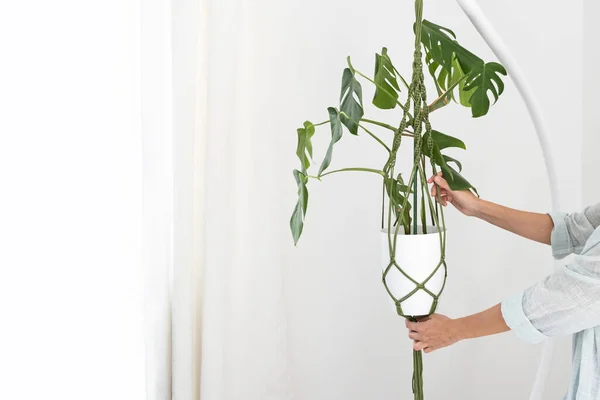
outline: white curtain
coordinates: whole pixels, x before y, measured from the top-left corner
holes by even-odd
[[[143,31],[144,88],[147,99],[144,109],[145,194],[148,199],[145,208],[146,303],[147,325],[147,386],[149,399],[164,400],[169,398],[185,400],[212,399],[290,399],[286,351],[286,332],[282,291],[282,255],[277,245],[282,230],[280,214],[268,161],[259,159],[258,149],[275,153],[277,144],[253,140],[262,130],[254,94],[261,86],[255,80],[255,61],[252,55],[256,25],[250,25],[251,3],[241,0],[154,0],[145,2],[142,23],[148,28]]]
[[[271,155],[277,155],[277,141],[270,140],[274,132],[263,118],[266,111],[262,76],[258,68],[260,58],[256,35],[260,28],[253,13],[260,4],[241,0],[206,1],[204,10],[210,13],[202,57],[206,61],[203,78],[207,85],[204,115],[205,124],[199,133],[206,138],[206,159],[200,170],[205,176],[205,265],[202,364],[202,399],[272,399],[283,400],[291,398],[286,351],[286,330],[282,286],[282,250],[280,244],[282,223],[278,189],[273,183],[278,172]]]

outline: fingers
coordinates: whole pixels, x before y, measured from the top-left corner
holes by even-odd
[[[426,348],[424,342],[416,341],[413,344],[413,349],[416,351],[420,351]]]
[[[438,176],[440,177],[442,176],[442,172],[438,172],[437,174],[429,178],[427,182],[430,183],[430,184],[434,182],[434,178]]]
[[[436,200],[437,201],[444,206],[448,205],[447,204],[447,201],[452,201],[451,198],[448,194],[447,190],[443,189],[440,190],[440,196],[439,200],[437,195],[438,191],[438,187],[437,185],[433,185],[431,189],[431,194]]]
[[[416,351],[422,351],[427,354],[432,352],[436,350],[438,350],[438,348],[432,346],[428,346],[425,342],[419,341],[414,341],[413,345],[413,349]]]
[[[418,332],[414,331],[410,331],[409,334],[409,338],[415,341],[417,341],[419,340],[421,336]]]
[[[442,188],[448,191],[452,191],[451,190],[448,183],[442,176],[438,174],[439,175],[434,176],[433,179],[433,183],[437,184],[438,185]]]
[[[405,322],[406,327],[411,331],[413,331],[418,332],[419,330],[418,322],[414,322],[410,321],[407,319]]]
[[[429,178],[428,183],[430,184],[434,183],[431,189],[431,194],[438,202],[444,206],[447,206],[447,203],[453,201],[452,191],[449,186],[447,182],[443,177],[442,172],[439,173]],[[438,191],[439,193],[439,199],[438,196]]]

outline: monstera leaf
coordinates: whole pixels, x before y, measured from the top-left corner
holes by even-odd
[[[333,145],[341,139],[343,132],[342,125],[338,111],[335,108],[331,107],[328,110],[332,137],[325,157],[320,167],[318,175],[320,176],[325,169],[330,165],[333,151]]]
[[[483,116],[489,111],[490,103],[488,96],[488,91],[492,93],[496,102],[504,89],[504,84],[500,75],[506,75],[506,71],[502,65],[494,62],[482,64],[475,67],[467,77],[464,90],[473,92],[469,100],[472,110],[472,115],[475,117]]]
[[[459,161],[449,156],[445,155],[442,156],[447,164],[451,162],[455,164],[460,172],[462,171],[462,163]]]
[[[297,149],[296,153],[301,163],[303,172],[305,172],[309,168],[312,157],[312,144],[311,139],[315,132],[315,127],[310,121],[306,121],[303,128],[297,129],[298,138]]]
[[[292,171],[298,187],[298,200],[290,220],[290,226],[294,242],[295,246],[296,245],[302,233],[308,202],[308,192],[306,185],[308,179],[306,175],[297,170]]]
[[[403,211],[402,207],[407,195],[411,192],[405,184],[400,173],[396,179],[386,177],[384,181],[387,193],[391,203],[392,203],[392,207],[396,216],[396,220],[401,222],[407,232],[409,231],[412,219],[411,216],[411,205],[408,200]]]
[[[358,133],[358,123],[364,114],[362,96],[362,89],[360,84],[356,79],[352,70],[346,68],[343,73],[341,94],[340,97],[340,110],[343,114],[340,115],[340,120],[352,134],[357,135]]]
[[[387,48],[383,47],[381,54],[376,54],[376,58],[374,80],[376,87],[375,94],[372,103],[377,107],[381,109],[394,109],[398,100],[400,88],[399,88],[395,70],[391,60],[387,53]]]
[[[434,163],[440,166],[444,177],[449,184],[452,190],[472,190],[477,193],[476,188],[472,185],[456,170],[448,165],[449,162],[454,162],[461,171],[463,167],[459,161],[451,157],[441,153],[441,149],[452,148],[458,148],[467,149],[461,140],[437,131],[432,131],[431,136],[434,142],[432,155],[429,149],[428,143],[429,134],[427,133],[423,136],[422,153],[426,156],[434,160]]]
[[[473,117],[479,117],[485,115],[489,111],[490,103],[487,92],[491,92],[495,102],[505,89],[500,75],[506,75],[506,71],[502,65],[492,62],[487,64],[480,58],[463,47],[457,42],[455,34],[449,29],[425,20],[424,19],[422,29],[421,41],[427,51],[426,58],[429,70],[435,81],[440,94],[457,85],[461,104],[471,107]]]
[[[432,130],[431,135],[434,142],[437,146],[440,151],[447,148],[460,148],[466,150],[464,142],[459,139],[445,134],[436,130]],[[427,147],[428,138],[429,134],[425,133],[422,140],[423,144],[423,151],[425,151]]]

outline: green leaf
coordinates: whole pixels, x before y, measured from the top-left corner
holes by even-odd
[[[364,114],[362,96],[362,89],[360,83],[356,80],[353,72],[349,68],[345,68],[343,73],[342,86],[340,98],[340,111],[346,115],[340,115],[341,121],[353,135],[358,135],[358,123]]]
[[[488,95],[488,90],[493,95],[495,103],[504,90],[504,84],[500,75],[507,75],[505,68],[501,65],[495,62],[490,62],[485,64],[481,64],[471,71],[467,78],[464,88],[465,91],[474,91],[468,101],[471,105],[473,117],[480,117],[484,115],[489,111],[490,103]]]
[[[376,86],[375,94],[373,100],[373,104],[380,109],[392,109],[396,107],[400,89],[397,80],[394,66],[387,53],[387,48],[383,47],[381,54],[376,54],[375,72],[374,79]]]
[[[450,163],[451,162],[455,164],[459,170],[460,173],[462,170],[462,166],[461,162],[449,156],[445,155],[443,155],[443,157],[446,163]]]
[[[452,190],[464,190],[471,189],[477,192],[474,186],[473,186],[457,171],[448,165],[447,160],[454,161],[452,158],[442,154],[441,153],[438,147],[434,143],[434,154],[433,159],[435,164],[439,165],[442,171],[444,177]],[[428,150],[426,155],[426,156],[431,158]]]
[[[428,67],[429,71],[431,75],[434,79],[434,83],[435,83],[438,96],[442,95],[444,91],[437,79],[436,76],[436,71],[438,70],[439,66],[433,59],[431,53],[426,53],[426,63]],[[442,79],[440,80],[445,81],[443,77]],[[444,70],[442,69],[442,71],[446,71]]]
[[[329,106],[328,110],[331,130],[332,138],[330,143],[325,157],[323,161],[319,170],[318,176],[321,176],[322,172],[330,166],[332,156],[333,148],[334,144],[340,140],[342,136],[343,132],[342,126],[339,113],[337,109]]]
[[[384,178],[386,190],[396,217],[404,226],[406,230],[408,230],[412,221],[411,214],[411,205],[409,201],[407,201],[404,211],[402,213],[402,206],[405,200],[409,188],[405,185],[401,175],[398,175],[397,179],[389,178]]]
[[[315,127],[310,121],[306,121],[303,128],[297,129],[298,138],[297,149],[296,153],[301,163],[303,172],[306,172],[310,165],[310,161],[312,157],[312,144],[311,139],[315,132]]]
[[[450,100],[454,100],[454,96],[453,92],[456,87],[460,87],[460,85],[464,84],[465,76],[463,78],[455,82],[442,93],[440,93],[439,98],[435,100],[432,104],[429,105],[429,111],[432,112],[448,104]],[[440,86],[437,87],[441,90]]]
[[[473,89],[467,91],[465,87],[466,77],[467,77],[463,71],[458,61],[455,56],[453,64],[454,65],[453,72],[454,72],[453,81],[459,83],[459,100],[460,104],[466,107],[471,107],[470,100],[472,95],[475,90]]]
[[[427,144],[428,134],[426,133],[423,138],[422,152],[425,156],[433,159],[435,164],[439,165],[443,173],[444,178],[446,179],[453,190],[462,190],[471,189],[476,192],[476,189],[457,171],[448,165],[449,162],[454,162],[461,171],[462,169],[462,164],[457,160],[449,156],[442,154],[440,150],[447,148],[460,148],[465,149],[464,143],[458,139],[437,131],[432,131],[432,137],[434,142],[433,151],[433,158],[430,152]]]
[[[444,178],[448,181],[449,185],[452,190],[473,190],[476,194],[477,192],[476,188],[470,183],[457,171],[448,165],[444,162],[440,167],[442,170]],[[451,177],[451,179],[448,178]]]
[[[465,76],[467,76],[463,83],[459,84],[460,103],[471,108],[473,117],[479,117],[485,115],[489,110],[490,104],[487,91],[491,91],[496,101],[503,91],[504,85],[499,75],[507,75],[504,67],[497,63],[486,63],[480,58],[463,47],[455,40],[456,36],[451,30],[424,19],[423,24],[421,40],[426,49],[426,60],[431,74],[436,82],[438,90],[443,92]]]
[[[439,84],[445,83],[445,87],[451,85],[453,76],[456,77],[456,71],[454,76],[453,70],[456,59],[466,75],[477,65],[483,63],[483,60],[460,45],[456,40],[456,35],[449,29],[426,20],[423,20],[421,40],[427,51],[426,59],[445,70],[443,80],[437,79]]]
[[[466,150],[466,146],[463,141],[459,139],[445,134],[435,130],[431,131],[432,138],[434,142],[437,146],[440,151],[446,148],[460,148]],[[427,132],[422,139],[423,147],[422,151],[428,153],[428,143],[427,145],[429,135]]]
[[[302,233],[308,202],[308,191],[306,187],[306,184],[308,180],[307,176],[298,170],[294,170],[293,172],[298,188],[298,200],[290,220],[290,226],[294,242],[295,246],[296,245]]]

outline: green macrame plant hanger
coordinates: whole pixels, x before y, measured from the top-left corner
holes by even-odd
[[[407,187],[413,188],[414,200],[413,204],[417,205],[417,184],[420,180],[422,193],[426,195],[429,207],[433,209],[433,201],[428,189],[424,161],[422,157],[423,136],[426,138],[426,145],[430,155],[434,155],[434,144],[431,125],[429,119],[429,106],[427,102],[427,93],[424,81],[421,40],[423,5],[423,0],[415,0],[415,7],[416,18],[415,25],[415,45],[412,69],[412,77],[409,87],[408,96],[403,108],[403,114],[399,129],[395,133],[389,158],[384,168],[384,172],[388,176],[394,176],[397,153],[400,147],[403,133],[410,123],[414,128],[414,160],[413,167]],[[403,270],[396,260],[397,235],[402,224],[397,220],[393,221],[394,208],[398,209],[401,220],[405,215],[401,212],[407,208],[409,196],[408,192],[401,203],[394,204],[394,196],[390,196],[387,226],[390,262],[383,273],[382,280],[387,292],[396,305],[397,314],[414,322],[423,315],[407,315],[403,312],[402,303],[419,291],[425,291],[433,300],[428,316],[436,311],[438,301],[444,289],[447,277],[447,266],[445,260],[446,232],[443,209],[436,206],[436,212],[432,213],[433,225],[437,226],[440,239],[441,256],[437,265],[429,276],[424,280],[420,282],[414,279]],[[390,271],[394,268],[415,285],[414,289],[401,298],[396,298],[388,287],[387,278]],[[415,400],[423,400],[423,369],[422,352],[413,350],[413,383],[412,388]],[[440,268],[444,268],[443,286],[438,293],[431,292],[426,285]],[[437,167],[435,163],[435,156],[430,157],[432,171],[437,174]],[[413,232],[417,233],[417,218],[413,218]],[[423,217],[423,227],[425,230],[426,222]],[[413,111],[412,117],[410,113],[411,107]]]

